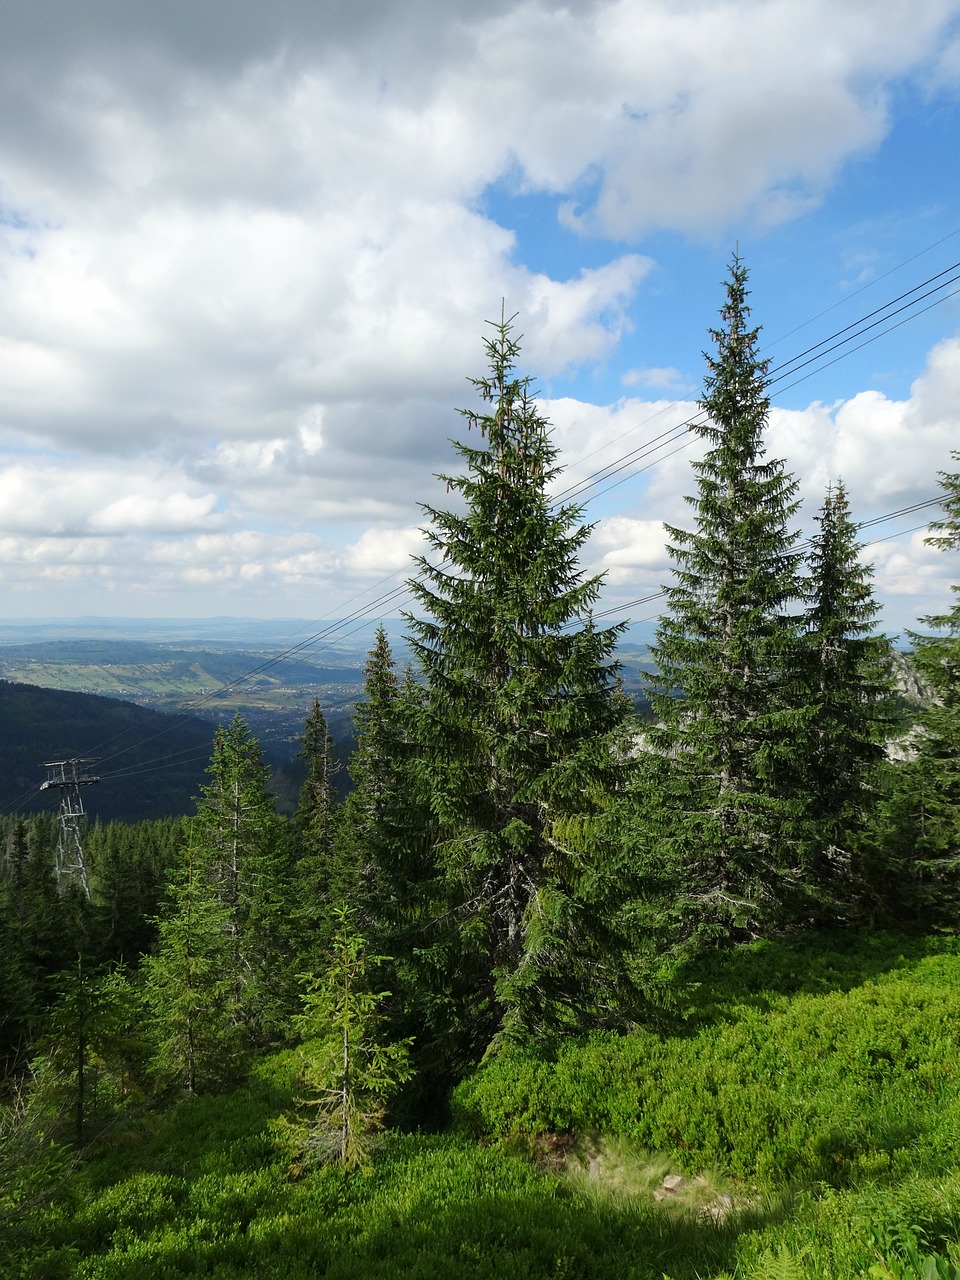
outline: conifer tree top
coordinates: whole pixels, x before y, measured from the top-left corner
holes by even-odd
[[[748,271],[738,256],[734,254],[725,286],[725,299],[719,313],[724,326],[708,330],[716,348],[716,355],[704,352],[708,370],[704,383],[704,395],[698,404],[710,416],[707,423],[695,425],[695,430],[716,445],[722,437],[731,443],[755,444],[762,454],[762,443],[755,438],[765,422],[769,409],[766,382],[769,362],[758,357],[757,350],[760,327],[750,327]]]

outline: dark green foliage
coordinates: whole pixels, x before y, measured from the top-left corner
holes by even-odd
[[[456,444],[465,472],[444,479],[465,504],[463,512],[424,508],[431,522],[425,534],[435,556],[418,560],[421,577],[410,585],[425,616],[408,618],[426,686],[418,723],[419,773],[440,833],[436,852],[447,895],[445,915],[456,924],[457,971],[469,977],[468,1003],[475,1042],[481,1050],[498,1032],[529,1033],[550,1025],[587,1020],[609,999],[615,956],[595,939],[604,889],[603,870],[583,855],[582,826],[604,806],[618,776],[610,738],[623,718],[623,706],[614,693],[616,628],[595,630],[589,615],[601,584],[580,572],[577,558],[589,533],[575,505],[552,506],[548,487],[559,471],[547,424],[539,412],[529,380],[513,375],[519,345],[503,320],[486,343],[490,374],[473,382],[485,407],[463,412],[477,442]]]
[[[16,948],[22,974],[30,986],[34,1010],[42,1010],[47,1004],[46,977],[72,965],[81,953],[90,959],[96,955],[97,931],[90,905],[75,886],[59,893],[54,873],[55,851],[57,836],[55,822],[49,815],[31,815],[10,821],[4,872],[8,886]]]
[[[104,742],[111,741],[113,755],[99,785],[84,788],[84,807],[93,819],[130,821],[189,813],[212,738],[212,726],[194,717],[164,715],[119,699],[43,688],[0,680],[0,806],[11,807],[44,778],[43,761],[96,754]],[[161,736],[169,767],[151,771],[148,786],[139,770],[154,763],[157,753],[157,737]]]
[[[184,818],[168,818],[131,825],[115,823],[94,827],[85,838],[84,853],[90,878],[95,924],[96,953],[101,961],[137,965],[141,955],[152,950],[157,938],[156,919],[160,911],[168,871],[174,863],[185,838],[188,820]]]
[[[947,612],[920,619],[932,631],[921,634],[910,633],[915,647],[912,661],[932,690],[933,701],[920,716],[911,741],[916,755],[896,768],[884,816],[886,829],[880,834],[887,862],[899,885],[894,908],[902,915],[926,922],[938,919],[955,923],[960,905],[960,585],[953,585],[954,604]],[[960,549],[960,472],[938,474],[946,493],[943,518],[930,526],[934,532],[927,542],[946,551]]]
[[[287,847],[282,821],[275,812],[259,747],[239,715],[217,733],[209,775],[170,884],[169,905],[161,921],[158,951],[148,962],[148,989],[158,1028],[158,1067],[178,1079],[192,1092],[235,1079],[244,1050],[280,1034],[289,1015],[293,982]]]
[[[410,735],[404,720],[399,684],[386,632],[380,626],[364,669],[364,699],[355,706],[354,718],[357,746],[348,768],[354,786],[344,805],[339,842],[355,872],[350,899],[360,907],[363,928],[378,940],[378,947],[390,935],[403,911],[403,901],[419,877],[418,868],[410,867],[406,849],[416,845],[410,793]]]
[[[0,1080],[5,1079],[19,1062],[29,1041],[29,1026],[34,1009],[31,988],[20,951],[20,932],[12,887],[5,878],[0,878],[0,983]]]
[[[298,838],[329,859],[332,850],[334,817],[336,799],[333,778],[336,767],[334,759],[333,745],[319,701],[315,699],[305,725],[300,753],[307,765],[307,775],[301,790],[295,822]]]
[[[227,911],[225,929],[236,1010],[254,1038],[270,1037],[282,1026],[290,1007],[290,956],[287,928],[291,908],[286,833],[268,788],[269,772],[256,739],[250,734],[242,717],[238,713],[230,724],[217,731],[209,774],[212,780],[203,789],[191,830],[198,850],[205,859],[216,902]]]
[[[697,493],[688,500],[696,515],[692,531],[668,526],[675,569],[653,651],[658,670],[652,699],[661,724],[647,733],[637,786],[639,855],[650,864],[651,892],[668,896],[664,909],[680,937],[722,942],[764,933],[802,912],[807,891],[802,879],[799,828],[803,805],[796,768],[796,741],[808,718],[796,695],[799,631],[794,612],[801,592],[796,536],[787,526],[797,510],[796,484],[780,462],[765,459],[764,432],[767,424],[766,363],[757,356],[758,330],[749,326],[745,267],[734,258],[721,315],[724,327],[711,331],[717,354],[709,357],[702,407],[708,417],[690,428],[709,446],[702,460],[694,463]]]
[[[336,850],[337,802],[333,779],[336,771],[333,745],[320,704],[315,700],[305,724],[300,753],[307,765],[307,774],[300,790],[298,806],[291,825],[292,857],[289,930],[298,972],[316,969],[330,934],[330,917],[335,904],[343,900],[349,876],[338,870]]]
[[[863,847],[862,835],[875,802],[878,767],[885,758],[883,742],[893,722],[894,712],[886,666],[890,651],[888,639],[871,633],[879,609],[872,595],[870,568],[859,563],[859,546],[844,487],[840,481],[827,491],[810,551],[804,676],[811,714],[796,750],[807,775],[801,779],[808,799],[807,850],[803,872],[821,916],[863,909],[862,897],[872,898],[872,889],[858,855]]]
[[[421,958],[431,920],[444,911],[432,858],[433,821],[416,769],[418,751],[414,736],[422,695],[409,674],[398,680],[386,632],[380,627],[365,667],[364,699],[355,709],[357,746],[349,767],[354,786],[343,806],[338,839],[338,857],[351,873],[350,888],[343,896],[356,908],[359,927],[375,951],[385,955],[384,980],[394,993],[392,1016],[397,1027],[416,1025],[422,1048],[444,1024],[436,1015],[443,1000],[441,991],[426,992],[430,982]]]

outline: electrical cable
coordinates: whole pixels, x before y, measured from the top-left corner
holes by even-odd
[[[170,731],[178,724],[183,723],[189,713],[224,695],[257,675],[262,674],[289,660],[296,655],[314,647],[318,640],[328,639],[342,632],[345,625],[360,618],[358,626],[349,632],[344,633],[344,638],[365,626],[370,618],[385,605],[396,603],[403,597],[409,595],[409,586],[405,583],[397,588],[383,594],[363,607],[310,635],[305,639],[289,647],[278,655],[271,657],[235,679],[226,683],[210,693],[192,701],[183,707],[179,717],[169,726],[136,744],[142,746]],[[905,292],[889,302],[839,330],[779,366],[781,372],[767,384],[772,386],[779,381],[818,361],[822,356],[830,354],[862,335],[884,324],[894,316],[910,310],[915,305],[959,280],[960,276],[940,284],[893,311],[889,309],[959,267],[960,263],[956,263]],[[683,443],[669,452],[652,460],[645,466],[634,471],[592,494],[588,500],[592,501],[628,480],[633,478],[677,453],[689,443],[691,428],[698,424],[697,419],[706,416],[702,413],[687,422],[670,428],[626,454],[565,489],[555,496],[553,503],[567,496],[579,497],[589,492],[592,488],[629,467],[631,463],[683,438]],[[779,394],[803,381],[840,360],[899,327],[903,324],[960,292],[959,288],[944,297],[938,298],[919,311],[914,311],[896,324],[873,335],[860,345],[842,353],[833,360],[816,368],[780,390]],[[113,736],[93,750],[100,750],[136,730],[131,728]],[[403,569],[381,578],[375,585],[380,585],[396,577]],[[649,421],[681,403],[675,401],[673,406],[667,406],[644,421]],[[134,748],[129,747],[113,753],[105,759],[110,760]],[[370,587],[350,598],[349,603],[360,599]],[[639,424],[614,439],[618,440],[644,424]],[[864,323],[885,312],[879,319],[868,325]],[[619,610],[609,610],[595,616],[600,617]],[[941,243],[958,232],[953,232],[936,243]],[[933,245],[913,256],[919,257]],[[596,453],[610,445],[605,445],[592,452]],[[835,307],[831,307],[818,314],[825,314]],[[809,354],[812,358],[797,362]],[[873,523],[880,522],[884,517],[878,517]],[[635,603],[647,602],[645,597]],[[820,355],[810,355],[818,350]],[[909,258],[901,266],[913,260]],[[891,269],[890,274],[900,267]],[[322,650],[329,647],[327,643]],[[825,345],[834,342],[833,346]]]
[[[859,530],[885,523],[892,519],[930,507],[941,505],[947,494],[943,493],[938,496],[862,522],[857,522],[854,527]],[[621,613],[638,605],[646,604],[668,595],[668,589],[662,588],[655,592],[594,614],[594,619],[599,619]],[[881,538],[871,539],[862,546],[872,545],[894,539],[928,526],[919,525]],[[801,555],[815,544],[811,538],[797,544],[792,550]]]
[[[911,320],[923,314],[960,293],[960,289],[956,289],[943,297],[936,299],[925,307],[908,315],[901,320],[878,333],[874,334],[856,347],[851,348],[823,364],[818,364],[816,368],[810,370],[784,387],[780,387],[771,398],[775,398],[803,382],[811,377],[882,337],[894,331]],[[588,501],[592,501],[618,487],[622,484],[649,469],[649,465],[622,476],[611,484],[591,495]],[[600,478],[605,479],[624,469],[630,462],[622,463],[620,459],[615,461],[606,468],[606,474]],[[699,425],[705,420],[706,414],[702,411],[686,424],[687,431]],[[845,342],[852,340],[875,326],[871,325],[846,339]],[[826,355],[846,343],[841,343],[824,351],[820,355]],[[689,437],[679,449],[671,452],[677,453],[691,441],[693,437]],[[770,388],[778,379],[770,379],[766,385]],[[891,319],[893,315],[899,314],[898,310],[889,314],[884,320]],[[798,366],[791,372],[798,372],[803,366]],[[593,486],[585,485],[583,492]],[[815,363],[819,357],[815,357],[814,361],[805,363]],[[915,302],[924,300],[918,297]],[[923,298],[931,296],[927,293]],[[954,279],[960,280],[960,275]],[[781,376],[790,376],[788,373]],[[672,453],[664,456],[670,457]],[[946,283],[954,283],[953,280]]]
[[[774,339],[765,346],[767,350],[785,340],[825,315],[846,304],[851,299],[872,288],[909,264],[960,233],[960,226],[948,233],[863,285],[787,332]]]

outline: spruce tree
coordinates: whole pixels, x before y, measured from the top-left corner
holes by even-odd
[[[289,1013],[292,958],[286,933],[290,910],[285,833],[268,788],[269,774],[257,739],[252,735],[239,712],[229,724],[217,730],[209,773],[211,782],[202,787],[198,811],[192,825],[197,848],[205,853],[218,903],[226,909],[226,925],[238,1016],[244,1018],[254,1036],[269,1036],[278,1030]]]
[[[12,1073],[29,1042],[29,1026],[33,1005],[32,993],[23,966],[14,894],[10,883],[5,875],[0,875],[0,974],[4,975],[0,988],[0,1085]]]
[[[483,407],[461,411],[476,442],[453,445],[465,465],[462,474],[440,477],[463,502],[460,511],[423,507],[430,523],[424,532],[434,557],[417,560],[420,576],[410,584],[424,616],[407,618],[426,687],[418,720],[419,772],[441,833],[435,852],[446,895],[444,919],[457,925],[458,939],[447,955],[463,982],[477,1049],[493,1037],[586,1020],[609,998],[610,956],[597,942],[604,869],[584,855],[583,829],[617,781],[610,736],[623,718],[623,705],[614,694],[616,670],[612,655],[620,628],[595,629],[589,613],[600,591],[600,578],[583,576],[577,560],[590,531],[576,505],[553,506],[548,488],[560,471],[548,424],[539,411],[530,380],[514,374],[519,348],[509,320],[502,319],[485,342],[490,371],[472,382]]]
[[[802,807],[796,796],[794,750],[805,716],[797,704],[799,557],[790,523],[797,509],[796,483],[779,460],[767,460],[764,438],[768,418],[767,363],[757,355],[758,329],[750,325],[746,268],[735,256],[726,285],[721,327],[710,331],[716,354],[705,354],[708,369],[700,407],[707,417],[690,428],[708,446],[702,460],[693,463],[697,492],[687,499],[696,517],[690,530],[667,525],[674,576],[652,650],[658,672],[650,694],[660,723],[646,735],[638,789],[644,839],[652,845],[653,881],[674,898],[669,908],[681,938],[720,942],[759,935],[781,925],[803,893],[797,830]]]
[[[418,768],[417,724],[423,694],[409,667],[399,679],[386,633],[380,627],[365,667],[364,697],[354,710],[358,744],[348,767],[354,785],[341,808],[338,838],[338,863],[352,870],[350,898],[357,930],[380,956],[379,966],[390,993],[381,1009],[397,1039],[416,1038],[417,1084],[405,1093],[404,1102],[418,1121],[447,1084],[452,1046],[457,1038],[457,1000],[453,990],[462,984],[455,937],[432,852],[436,825]]]
[[[171,876],[167,911],[161,920],[158,952],[150,959],[148,985],[159,1028],[159,1066],[179,1076],[190,1091],[229,1080],[238,1069],[243,1049],[278,1036],[286,1024],[295,990],[294,959],[289,937],[290,894],[285,833],[267,788],[268,772],[258,745],[239,713],[230,724],[217,730],[209,773],[211,781],[203,787],[196,816],[190,821],[181,854]]]
[[[333,743],[319,701],[315,699],[305,724],[299,754],[307,763],[307,776],[301,789],[295,820],[295,824],[302,839],[329,857],[333,843],[334,813],[337,798],[332,780],[337,767],[334,762]]]
[[[332,1159],[349,1169],[363,1166],[383,1124],[387,1101],[413,1074],[409,1059],[409,1040],[392,1040],[385,1031],[382,1007],[390,993],[373,988],[372,977],[381,957],[371,956],[364,935],[357,930],[353,909],[343,905],[334,912],[335,926],[325,971],[308,981],[304,997],[304,1012],[294,1021],[305,1042],[300,1049],[300,1077],[312,1091],[312,1097],[304,1100],[314,1113],[312,1123],[299,1135],[309,1155],[324,1161]],[[299,1126],[290,1126],[294,1138]]]
[[[896,768],[892,792],[885,809],[890,829],[886,845],[891,874],[896,884],[895,916],[919,917],[926,924],[939,918],[955,922],[960,899],[960,584],[950,587],[955,603],[945,612],[920,618],[930,630],[923,633],[908,632],[914,645],[913,662],[933,693],[932,701],[921,715],[913,741],[916,755]],[[927,543],[947,552],[960,549],[960,472],[942,472],[937,475],[945,490],[942,519],[931,523]]]
[[[330,935],[332,909],[343,899],[349,874],[341,874],[337,868],[336,848],[337,802],[333,782],[335,770],[333,744],[319,701],[314,700],[301,740],[300,756],[307,762],[307,776],[301,788],[298,807],[293,819],[291,835],[293,846],[290,934],[298,959],[298,972],[316,968]]]
[[[189,835],[170,878],[168,911],[161,918],[157,951],[144,959],[146,998],[153,1014],[150,1030],[154,1045],[154,1069],[160,1080],[175,1081],[192,1094],[234,1082],[239,1076],[249,1041],[239,1010],[228,907],[219,899],[211,873],[208,851]]]
[[[375,939],[377,948],[394,957],[404,947],[403,938],[417,914],[416,898],[424,873],[423,848],[430,820],[415,804],[410,713],[417,699],[409,684],[400,685],[386,631],[380,626],[364,669],[364,696],[353,712],[358,745],[348,767],[354,785],[343,807],[340,838],[341,857],[354,868],[352,903],[358,910],[357,923],[367,937]]]
[[[816,914],[827,919],[850,909],[864,886],[857,884],[859,869],[854,865],[876,794],[876,773],[884,757],[884,732],[893,718],[887,665],[890,649],[887,639],[872,632],[879,609],[872,594],[871,568],[860,562],[856,526],[851,520],[845,487],[840,480],[827,490],[809,555],[808,607],[806,613],[805,672],[810,711],[803,743],[798,742],[799,780],[807,797],[807,851],[803,873]]]

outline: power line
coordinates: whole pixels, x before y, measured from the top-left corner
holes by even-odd
[[[873,342],[901,327],[909,321],[914,319],[946,301],[960,294],[960,289],[956,289],[942,298],[936,300],[925,307],[863,342],[813,370],[808,374],[782,388],[780,394],[791,389],[815,374],[820,372]]]
[[[856,530],[862,530],[923,509],[940,505],[948,494],[942,493],[937,496],[855,524]],[[655,592],[594,614],[594,618],[601,619],[662,598],[668,594],[668,589],[662,588]],[[927,526],[919,525],[905,530],[901,530],[884,538],[870,539],[869,545],[891,540]],[[814,542],[810,538],[799,543],[792,549],[800,554],[810,549]]]
[[[894,331],[910,320],[914,319],[960,293],[960,289],[956,289],[944,296],[936,299],[925,307],[906,316],[902,319],[868,338],[857,346],[843,352],[832,360],[817,365],[802,376],[775,392],[771,398],[773,399],[812,377],[817,373],[831,366],[847,356]],[[572,486],[563,494],[573,494],[573,496],[581,496],[593,487],[593,483],[600,483],[628,467],[633,459],[644,456],[644,446],[640,446],[632,453],[615,460],[586,479],[582,484],[581,490],[577,492],[576,486]],[[852,334],[842,342],[826,349],[818,356],[797,366],[788,373],[783,373],[779,377],[768,380],[767,387],[771,387],[783,377],[790,376],[805,366],[816,363],[819,359],[873,328],[878,324],[884,323],[906,309],[901,307],[876,322]],[[588,501],[592,501],[647,470],[652,466],[679,451],[689,443],[692,437],[688,437],[679,448],[647,465],[620,477],[611,484],[591,495]],[[691,431],[705,421],[707,415],[702,411],[674,430],[682,433]],[[946,285],[954,283],[960,279],[959,275],[943,285],[915,299],[909,306],[914,305]],[[787,368],[794,361],[789,361],[779,368]],[[673,439],[680,438],[675,433]]]
[[[805,350],[798,355],[778,366],[781,371],[788,370],[788,372],[782,372],[771,382],[776,382],[787,376],[791,376],[797,369],[789,370],[789,365],[797,365],[797,368],[802,368],[812,361],[803,359],[827,345],[852,329],[858,329],[857,333],[830,347],[820,354],[826,354],[856,336],[873,328],[895,315],[953,283],[960,277],[954,276],[951,280],[945,281],[931,289],[920,297],[916,298],[893,311],[889,311],[892,307],[944,276],[960,270],[960,260],[947,268],[908,290],[889,302],[874,310]],[[873,320],[873,317],[881,315],[882,311],[890,313],[862,328],[858,328],[868,320]]]
[[[888,270],[850,293],[844,298],[837,301],[792,329],[781,335],[768,344],[766,349],[770,349],[823,316],[846,304],[851,299],[872,288],[882,281],[960,233],[959,226],[936,241],[926,246]]]
[[[956,229],[909,257],[872,281],[851,292],[847,297],[829,306],[774,340],[760,346],[761,355],[817,319],[846,304],[852,298],[869,289],[923,255],[960,233],[960,227]],[[782,369],[786,365],[797,361],[817,348],[826,344],[841,336],[848,329],[857,325],[886,309],[940,277],[960,267],[959,262],[933,275],[891,301],[829,335],[818,343],[777,367]],[[575,459],[572,465],[585,461],[652,421],[680,405],[684,401],[676,400],[664,406],[595,449]]]
[[[315,632],[277,655],[268,659],[231,681],[187,704],[182,710],[179,717],[162,730],[139,741],[138,746],[143,746],[168,732],[185,721],[190,712],[224,696],[257,675],[263,674],[309,649],[313,649],[320,640],[329,640],[340,633],[345,637],[362,628],[370,618],[390,604],[396,604],[410,595],[408,584],[404,584],[391,590],[344,617]],[[591,494],[588,500],[592,501],[628,480],[633,478],[677,453],[689,443],[691,430],[706,416],[702,411],[686,422],[670,428],[602,467],[583,479],[569,486],[554,498],[554,503],[566,497],[576,498],[587,494],[605,481],[625,470],[637,461],[652,454],[661,453],[646,464]],[[889,309],[960,267],[958,262],[922,282],[881,307],[875,309],[777,367],[783,371],[767,385],[773,384],[812,364],[858,337],[884,324],[895,316],[900,314],[958,280],[960,276],[942,283],[893,311]],[[859,346],[844,352],[833,360],[814,369],[789,385],[793,387],[847,355],[886,334],[956,294],[958,290],[936,300],[919,311],[914,311],[895,324],[874,334]],[[108,739],[94,750],[99,751],[135,731],[132,727]],[[405,570],[397,570],[393,574],[387,575],[374,585],[380,585],[391,580]],[[110,760],[127,753],[133,747],[126,747],[103,759]],[[360,618],[359,625],[348,632],[343,632],[344,626]],[[678,447],[665,454],[659,452],[665,447],[682,440]],[[668,406],[644,421],[650,421],[681,402],[674,402],[674,406]],[[639,427],[642,422],[614,439],[619,440]],[[366,591],[355,594],[347,603],[351,603],[364,595]],[[610,610],[596,616],[600,617],[618,610]],[[808,355],[812,357],[798,364],[803,357]],[[872,318],[886,312],[878,321]],[[818,314],[823,314],[835,308],[831,307]],[[785,387],[775,394],[780,394],[789,388]],[[810,355],[818,349],[820,355]],[[921,256],[925,249],[913,257]],[[328,642],[321,650],[330,647]],[[646,602],[646,597],[636,603]],[[939,243],[951,237],[947,235]],[[826,345],[833,342],[833,346]]]

